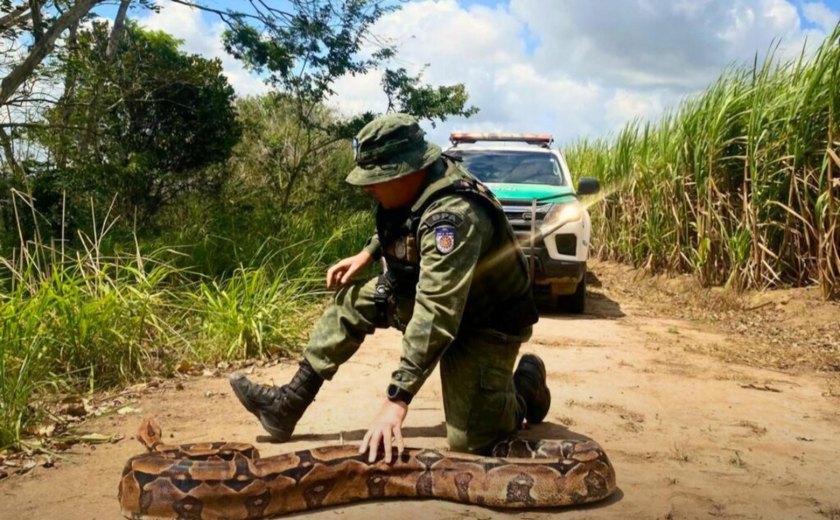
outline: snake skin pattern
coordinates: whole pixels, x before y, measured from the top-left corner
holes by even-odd
[[[368,463],[355,446],[329,446],[260,458],[256,449],[249,444],[220,442],[177,445],[161,444],[161,429],[153,419],[144,419],[137,437],[150,451],[133,457],[126,463],[119,486],[119,499],[123,515],[133,519],[169,518],[190,519],[262,519],[294,512],[369,500],[389,498],[434,498],[498,508],[532,508],[565,506],[599,501],[609,496],[616,488],[614,469],[599,445],[589,440],[529,441],[516,438],[496,445],[492,456],[483,458],[435,450],[407,448],[395,463],[387,464],[383,461]]]

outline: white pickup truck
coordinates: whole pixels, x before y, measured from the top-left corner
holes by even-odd
[[[559,304],[561,309],[574,313],[585,312],[586,266],[589,253],[591,226],[587,208],[579,201],[578,196],[597,193],[601,187],[595,178],[581,177],[575,190],[567,164],[559,151],[550,147],[554,139],[547,134],[471,133],[455,132],[450,135],[452,146],[445,151],[447,155],[461,160],[465,169],[485,184],[501,202],[508,218],[531,265],[535,294],[543,299],[547,296]]]

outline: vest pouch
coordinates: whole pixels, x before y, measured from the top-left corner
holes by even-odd
[[[491,316],[491,327],[506,334],[517,335],[525,328],[537,323],[539,319],[539,315],[535,300],[530,292],[526,296],[516,301],[497,304]]]
[[[403,297],[413,297],[416,293],[416,288],[419,278],[419,266],[402,264],[386,258],[387,270],[386,272],[393,294]]]

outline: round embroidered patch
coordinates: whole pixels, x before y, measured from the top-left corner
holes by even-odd
[[[446,254],[452,251],[455,246],[455,227],[447,225],[443,225],[435,228],[435,241],[437,250],[442,254]]]

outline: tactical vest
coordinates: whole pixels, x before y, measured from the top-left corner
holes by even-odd
[[[398,210],[386,210],[379,206],[376,215],[376,226],[382,254],[387,266],[387,271],[380,280],[384,291],[392,292],[401,297],[413,297],[419,280],[420,264],[419,231],[423,228],[448,223],[457,227],[460,223],[460,217],[448,213],[434,214],[425,221],[421,221],[424,211],[439,198],[448,194],[457,194],[479,203],[493,219],[493,226],[497,231],[493,246],[487,254],[495,254],[516,255],[520,275],[530,280],[527,262],[521,251],[516,245],[516,240],[499,202],[489,189],[473,177],[444,158],[441,167],[446,170],[443,177],[431,183],[422,193],[419,199],[409,208]],[[491,318],[494,328],[516,334],[522,328],[537,322],[538,316],[529,282],[527,291],[517,295],[503,294],[495,295],[499,311],[505,315]]]

